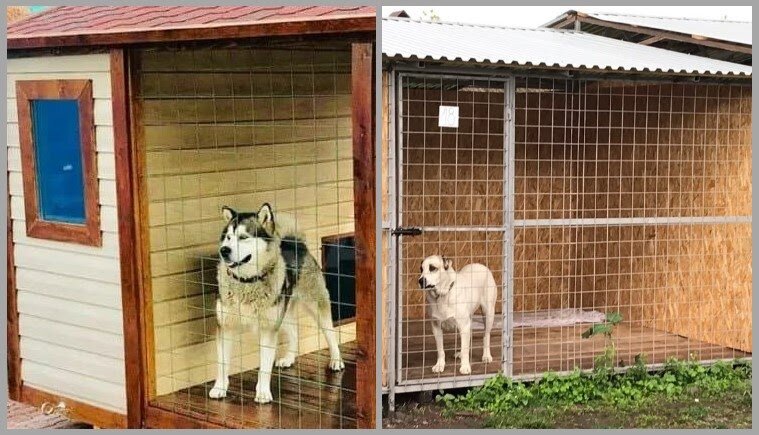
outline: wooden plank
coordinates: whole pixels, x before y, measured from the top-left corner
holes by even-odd
[[[25,336],[42,341],[54,343],[66,343],[67,347],[100,355],[121,361],[124,359],[124,349],[122,336],[106,332],[99,329],[86,328],[62,323],[33,316],[24,316],[19,319],[19,325]]]
[[[107,382],[87,376],[28,360],[23,360],[22,364],[25,387],[28,386],[64,396],[74,400],[117,413],[125,413],[125,393],[123,384]]]
[[[577,18],[581,22],[619,30],[656,36],[663,35],[667,39],[701,45],[724,50],[748,54],[752,54],[752,47],[742,44],[724,42],[711,39],[703,39],[694,35],[690,35],[679,33],[662,31],[659,29],[654,29],[632,25],[612,22],[582,15]]]
[[[116,207],[110,206],[100,206],[100,213],[102,225],[101,231],[106,232],[117,233],[117,224],[118,224]],[[19,196],[11,196],[11,218],[15,221],[25,222],[24,203],[23,197]]]
[[[109,99],[111,90],[110,77],[108,73],[100,72],[57,73],[36,72],[29,72],[21,74],[7,74],[7,95],[9,99],[13,96],[18,97],[16,90],[16,83],[31,80],[92,80],[92,97],[96,99]]]
[[[91,279],[103,282],[118,283],[119,269],[118,262],[113,258],[73,252],[62,252],[54,248],[25,245],[22,250],[17,247],[15,254],[16,266],[68,276]]]
[[[329,353],[326,349],[300,356],[292,368],[275,370],[271,381],[274,403],[266,405],[257,405],[254,401],[257,370],[248,371],[231,376],[229,393],[224,400],[210,400],[207,396],[213,382],[207,382],[156,398],[150,404],[156,407],[188,416],[192,421],[209,422],[216,425],[235,428],[353,428],[357,428],[356,411],[356,366],[359,355],[355,341],[341,346],[346,363],[346,370],[336,373],[328,370]]]
[[[137,267],[139,259],[137,233],[135,221],[135,189],[132,167],[133,163],[130,145],[129,70],[126,54],[123,49],[111,49],[110,54],[110,65],[114,146],[115,159],[116,193],[118,208],[118,223],[120,260],[120,274],[124,343],[124,363],[128,426],[132,428],[142,427],[145,399],[142,336],[142,326],[141,297]]]
[[[71,348],[66,345],[55,344],[48,341],[42,341],[22,335],[21,342],[21,356],[24,361],[31,361],[103,381],[118,384],[124,384],[125,380],[122,360],[112,358],[81,350]],[[115,335],[114,339],[121,339]]]
[[[375,108],[373,43],[352,43],[352,96],[354,196],[356,263],[356,320],[358,355],[358,362],[356,370],[357,381],[356,410],[359,428],[376,428],[376,408],[376,244],[375,235],[376,231],[375,136],[374,112]]]
[[[518,375],[539,374],[549,371],[567,371],[575,368],[590,369],[594,367],[595,357],[602,353],[606,344],[603,338],[581,339],[581,333],[589,326],[580,324],[563,327],[539,328],[515,328],[513,335],[513,374]],[[626,323],[616,326],[615,335],[618,360],[631,365],[636,355],[643,354],[647,363],[664,363],[671,356],[685,361],[693,355],[702,360],[743,357],[749,355],[738,350],[699,341],[643,326]],[[429,322],[425,320],[415,320],[404,323],[404,349],[409,349],[403,356],[403,380],[435,379],[439,377],[462,376],[457,372],[459,363],[453,361],[452,354],[460,342],[457,332],[444,332],[444,347],[447,353],[447,364],[444,372],[438,375],[430,371],[436,360],[436,349]],[[482,330],[475,330],[473,334],[472,357],[472,375],[495,374],[500,371],[501,349],[497,344],[491,347],[494,363],[486,365],[478,361],[482,351]],[[501,331],[493,331],[490,343],[500,343]]]
[[[125,415],[88,404],[83,402],[28,386],[24,386],[22,393],[22,401],[36,407],[40,407],[45,403],[49,403],[56,404],[61,402],[65,403],[68,410],[67,417],[73,420],[86,422],[96,427],[103,428],[127,428],[127,420]]]
[[[16,50],[51,47],[75,47],[105,45],[116,45],[170,41],[207,41],[214,40],[299,35],[341,34],[359,32],[374,32],[376,25],[376,17],[372,14],[365,16],[353,16],[299,20],[287,20],[238,24],[209,25],[191,28],[139,30],[122,32],[107,32],[86,34],[31,36],[16,36],[8,39],[8,50]]]
[[[121,311],[102,307],[96,308],[89,304],[41,295],[24,291],[18,291],[17,302],[20,316],[28,315],[62,323],[98,330],[121,336],[123,331]]]
[[[189,416],[177,413],[172,409],[164,409],[157,406],[148,405],[146,409],[146,414],[145,427],[150,428],[194,429],[223,429],[224,426],[205,421],[204,416],[200,415]]]
[[[11,197],[8,193],[7,204],[8,202],[7,223],[7,283],[6,292],[7,314],[7,329],[6,336],[8,380],[8,393],[11,400],[20,400],[22,384],[21,371],[20,341],[19,328],[19,316],[17,302],[16,277],[16,268],[14,258],[14,241],[13,222],[11,216]]]
[[[24,58],[18,58],[10,60],[7,65],[7,74],[46,73],[52,74],[67,73],[77,73],[108,72],[108,61],[107,54],[86,54],[84,55],[48,56],[39,56]]]
[[[131,52],[128,58],[128,88],[131,147],[130,152],[130,172],[132,179],[133,210],[130,219],[134,224],[134,252],[135,284],[140,303],[135,308],[140,314],[139,331],[141,358],[142,409],[146,414],[149,408],[148,399],[156,394],[156,383],[154,330],[153,317],[153,291],[150,273],[150,247],[149,216],[146,155],[147,151],[144,128],[142,126],[142,104],[137,95],[137,90],[141,89],[141,76],[138,72],[141,68],[141,56]],[[148,417],[145,413],[143,420]]]
[[[41,270],[19,267],[17,271],[16,284],[18,289],[28,292],[97,306],[90,309],[101,307],[117,310],[121,310],[121,292],[118,284],[92,280],[87,278],[61,275]]]

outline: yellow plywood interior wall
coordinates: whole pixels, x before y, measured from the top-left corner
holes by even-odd
[[[163,394],[210,380],[215,376],[214,315],[216,292],[215,270],[219,235],[224,224],[219,210],[224,204],[240,211],[256,211],[263,202],[271,203],[276,213],[294,216],[312,254],[321,262],[321,239],[327,236],[354,232],[353,205],[350,78],[350,51],[344,46],[317,50],[307,45],[241,48],[140,51],[138,57],[139,78],[138,97],[141,103],[147,186],[155,352],[156,394]],[[236,337],[232,361],[232,373],[256,368],[258,363],[258,340],[251,332]],[[327,346],[312,320],[301,312],[299,351],[305,353]],[[355,340],[355,322],[339,326],[341,342]]]

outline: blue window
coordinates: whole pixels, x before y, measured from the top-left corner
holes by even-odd
[[[43,220],[76,224],[82,224],[86,222],[84,182],[80,134],[78,101],[71,99],[61,99],[59,100],[33,100],[31,104],[32,128],[35,153],[35,161],[39,212]]]
[[[36,238],[94,246],[102,246],[99,203],[94,120],[94,101],[92,95],[92,82],[88,80],[18,80],[16,86],[19,136],[21,152],[24,208],[27,236]]]

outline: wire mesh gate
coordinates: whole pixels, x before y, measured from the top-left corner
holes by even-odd
[[[536,378],[548,371],[592,370],[611,345],[602,337],[584,339],[581,333],[613,311],[624,318],[614,334],[615,352],[609,364],[623,368],[638,360],[655,367],[672,358],[705,361],[751,357],[751,87],[746,85],[594,80],[531,77],[493,78],[410,72],[397,74],[391,85],[393,146],[389,146],[389,226],[394,233],[389,246],[388,275],[393,278],[390,299],[388,384],[390,393],[476,385],[499,371],[516,378]],[[444,331],[445,370],[433,371],[438,359],[427,296],[417,280],[430,274],[418,266],[431,254],[450,257],[457,272],[468,263],[480,262],[492,271],[498,287],[497,312],[493,336],[493,363],[481,363],[484,321],[478,311],[472,323],[471,373],[460,374],[461,361],[452,357],[462,342],[457,332]],[[458,107],[458,125],[449,107]]]
[[[397,385],[405,386],[407,390],[424,389],[426,385],[455,387],[470,385],[473,380],[484,379],[502,371],[509,374],[509,301],[507,288],[510,269],[510,223],[512,216],[509,204],[513,166],[507,163],[513,159],[513,148],[507,145],[511,135],[510,99],[513,80],[505,78],[484,78],[444,75],[399,74],[397,84],[398,149],[390,152],[395,154],[396,183],[392,184],[391,202],[393,235],[391,242],[390,266],[396,269],[389,275],[395,279],[395,330],[394,373]],[[429,308],[426,301],[431,291],[419,288],[420,265],[426,258],[435,256],[451,261],[451,269],[460,269],[469,263],[479,263],[491,270],[496,283],[495,309],[496,325],[491,334],[492,362],[480,357],[487,353],[484,345],[485,319],[476,319],[472,326],[471,369],[462,368],[466,355],[454,356],[454,349],[460,349],[462,342],[458,333],[447,321],[441,325],[446,364],[433,373],[429,370],[438,360],[435,332],[427,321]],[[460,285],[463,295],[476,290],[467,285]],[[459,307],[477,301],[459,301]],[[444,267],[431,266],[442,271]]]

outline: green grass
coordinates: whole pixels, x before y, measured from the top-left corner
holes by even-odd
[[[624,374],[615,374],[610,370],[601,368],[591,373],[574,372],[564,377],[549,373],[541,380],[531,383],[516,382],[500,376],[488,380],[484,386],[472,389],[461,395],[442,394],[436,399],[448,417],[464,414],[480,416],[483,426],[497,428],[698,428],[751,427],[751,362],[722,362],[706,367],[694,362],[669,361],[661,371],[650,373],[645,369],[644,361],[640,360]]]

